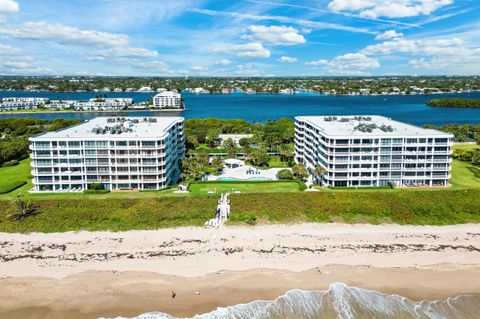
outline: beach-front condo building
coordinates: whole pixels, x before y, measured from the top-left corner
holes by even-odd
[[[164,91],[154,96],[153,100],[153,104],[155,108],[182,108],[182,102],[181,95],[178,93],[171,91]]]
[[[388,186],[393,182],[398,187],[421,186],[448,186],[450,175],[451,165],[452,141],[453,135],[435,130],[422,128],[392,120],[381,116],[298,116],[295,122],[295,161],[304,164],[316,181],[325,186],[359,187],[364,186]]]
[[[30,143],[34,192],[51,191],[80,191],[88,189],[92,183],[101,183],[106,190],[157,190],[178,182],[180,175],[180,162],[185,156],[184,144],[183,117],[131,117],[127,118],[109,117],[98,117],[72,127],[54,132],[50,132],[30,138]]]

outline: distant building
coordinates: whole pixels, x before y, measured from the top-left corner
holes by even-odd
[[[151,87],[147,86],[145,86],[141,87],[138,91],[139,92],[153,92],[153,89]]]
[[[124,118],[98,117],[84,123],[61,130],[34,136],[29,139],[32,159],[33,192],[56,191],[82,191],[88,189],[91,183],[101,183],[106,190],[157,190],[176,183],[180,176],[180,160],[185,157],[183,126],[183,117],[136,117]]]
[[[153,101],[153,106],[156,108],[181,108],[183,107],[182,102],[181,95],[178,93],[171,91],[164,91],[154,96]]]
[[[0,111],[10,111],[21,110],[36,109],[40,105],[48,102],[49,100],[48,98],[28,97],[8,97],[0,99]]]
[[[452,145],[453,135],[435,130],[422,128],[399,122],[380,116],[298,116],[295,122],[295,161],[304,164],[309,172],[317,178],[322,185],[354,187],[361,186],[386,186],[393,182],[397,186],[447,186],[450,178]],[[326,172],[322,174],[315,174],[315,167],[322,167]]]

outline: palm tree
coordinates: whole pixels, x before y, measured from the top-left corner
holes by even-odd
[[[19,194],[17,197],[12,203],[12,208],[14,212],[11,214],[7,216],[10,220],[17,221],[21,221],[25,219],[30,216],[35,215],[37,211],[37,208],[30,202],[32,201],[27,201],[23,199],[23,195]]]
[[[292,171],[296,178],[300,180],[304,180],[308,178],[308,172],[304,165],[302,164],[297,164],[292,167]]]
[[[320,181],[320,177],[328,171],[322,166],[316,166],[314,169],[315,174],[317,181]]]

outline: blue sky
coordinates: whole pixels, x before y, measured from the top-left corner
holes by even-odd
[[[229,76],[279,76],[292,75],[319,76],[342,75],[420,75],[425,74],[480,75],[480,0],[245,0],[241,1],[211,0],[0,0],[0,74],[37,75],[74,75]]]

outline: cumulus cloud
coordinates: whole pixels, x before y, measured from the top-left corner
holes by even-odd
[[[13,0],[0,0],[0,21],[8,14],[15,13],[19,11],[19,5],[17,1]]]
[[[107,46],[111,47],[122,46],[127,46],[129,39],[127,35],[121,34],[115,34],[90,30],[81,30],[81,29],[60,24],[55,24],[44,22],[28,22],[16,27],[6,27],[0,28],[0,34],[19,39],[25,39],[43,41],[48,41],[63,44],[85,46]]]
[[[15,56],[21,54],[21,49],[13,47],[8,45],[4,45],[0,44],[0,56]]]
[[[403,37],[403,33],[398,33],[394,30],[388,30],[383,33],[376,36],[375,39],[376,40],[385,40],[398,38]]]
[[[428,15],[442,7],[453,3],[453,0],[332,0],[328,5],[328,9],[335,12],[352,12],[358,14],[363,17],[372,18],[384,17],[391,18],[398,18],[411,17],[421,15]]]
[[[154,50],[144,49],[146,48],[124,47],[115,47],[109,49],[100,51],[93,53],[91,57],[92,59],[101,60],[112,57],[131,58],[154,58],[158,56],[158,52]]]
[[[294,57],[282,56],[276,61],[289,63],[296,62],[298,61],[298,59]]]
[[[250,40],[257,41],[272,45],[292,45],[305,43],[306,41],[303,35],[299,34],[298,30],[292,27],[282,26],[273,26],[253,25],[249,27],[250,34],[242,36],[245,38]]]
[[[217,50],[222,51],[227,53],[234,54],[240,57],[245,58],[267,58],[271,55],[269,50],[264,47],[261,43],[255,42],[251,42],[251,43],[235,45],[222,49]]]
[[[220,60],[215,63],[215,64],[226,65],[232,64],[231,63],[231,61],[227,59],[220,59]]]
[[[196,66],[191,67],[192,70],[197,71],[207,71],[208,69],[208,67],[198,65]]]
[[[455,54],[462,48],[463,40],[459,38],[439,39],[419,39],[413,40],[401,38],[368,46],[360,52],[367,55],[388,55],[394,53],[430,54],[428,55],[437,54]]]
[[[363,54],[359,53],[349,53],[342,55],[338,56],[331,60],[327,60],[323,59],[314,61],[307,62],[306,65],[319,66],[323,67],[327,72],[334,74],[359,74],[359,72],[370,69],[374,69],[379,67],[380,65],[377,59],[369,57]]]
[[[251,63],[245,63],[247,64],[242,64],[236,65],[235,75],[244,76],[264,76],[265,74],[261,68]]]

